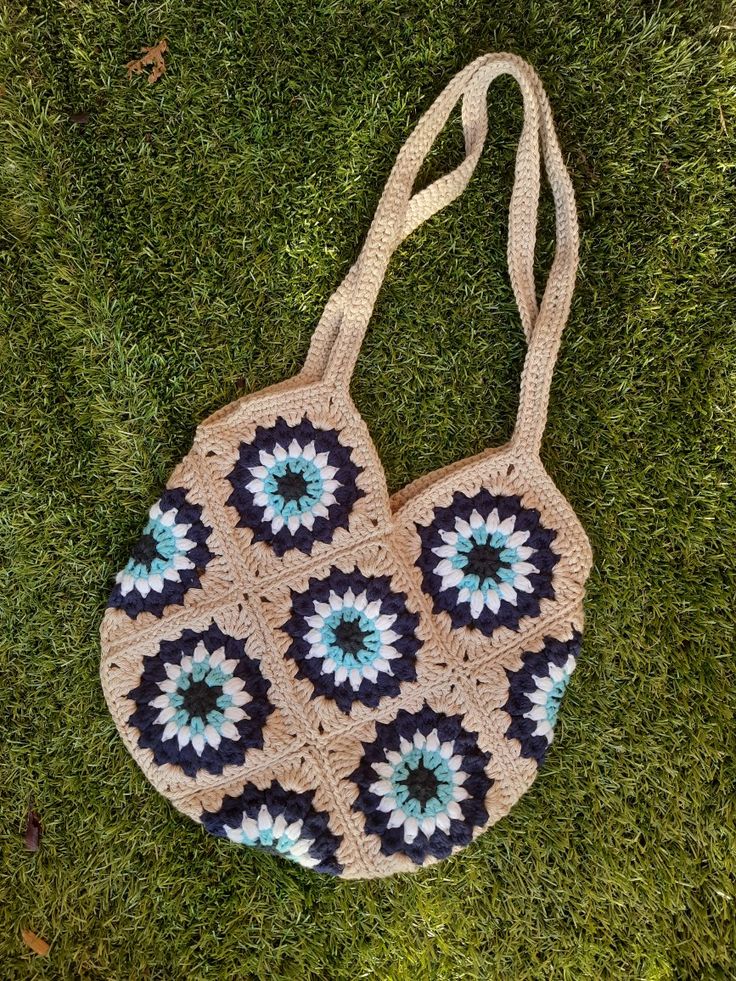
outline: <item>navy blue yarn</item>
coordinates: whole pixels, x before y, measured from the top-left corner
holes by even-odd
[[[415,524],[423,546],[416,563],[423,575],[422,585],[424,592],[432,598],[434,613],[447,612],[453,628],[476,627],[486,636],[490,636],[502,626],[516,631],[522,617],[537,617],[540,612],[540,601],[544,598],[554,599],[555,593],[552,583],[552,571],[560,557],[550,548],[558,532],[543,527],[538,509],[524,507],[518,495],[493,495],[484,488],[472,497],[456,491],[449,506],[435,508],[432,522],[427,526]],[[459,588],[441,589],[442,578],[433,572],[440,559],[431,550],[445,544],[439,534],[440,530],[451,532],[455,530],[455,519],[459,517],[468,521],[471,513],[476,509],[484,519],[497,507],[501,522],[512,515],[516,516],[515,531],[527,531],[531,534],[524,545],[537,549],[536,553],[528,560],[541,571],[526,576],[534,588],[532,593],[517,592],[516,606],[501,598],[498,614],[485,607],[477,619],[472,616],[469,603],[458,602]]]
[[[566,663],[570,655],[577,661],[580,651],[582,636],[579,631],[574,631],[572,638],[568,641],[560,641],[550,636],[544,638],[544,646],[541,652],[526,652],[522,654],[522,667],[516,671],[505,670],[509,681],[508,699],[501,709],[510,715],[511,720],[505,735],[509,739],[517,739],[521,745],[520,756],[527,758],[534,758],[540,767],[543,762],[550,742],[542,735],[532,736],[537,724],[533,719],[524,718],[525,713],[532,709],[533,704],[527,696],[537,690],[537,684],[533,678],[549,677],[551,664],[561,667]]]
[[[329,544],[338,528],[347,528],[350,514],[356,501],[366,494],[355,481],[363,469],[352,461],[352,449],[341,442],[339,431],[316,428],[306,416],[299,423],[291,426],[280,416],[271,428],[258,426],[251,443],[241,443],[237,463],[227,478],[234,490],[226,502],[236,509],[239,516],[238,527],[247,527],[252,531],[254,541],[263,541],[270,545],[277,556],[282,556],[289,550],[295,548],[309,555],[315,541]],[[265,508],[255,504],[253,493],[245,488],[253,478],[249,468],[260,466],[260,451],[271,453],[278,443],[285,449],[294,438],[302,446],[314,441],[316,453],[328,453],[328,465],[337,468],[335,478],[341,485],[334,493],[337,502],[327,507],[328,517],[316,516],[311,531],[302,525],[293,533],[285,526],[274,534],[270,521],[264,519]]]
[[[267,697],[270,683],[261,673],[259,660],[246,655],[246,641],[234,638],[224,633],[213,621],[208,629],[201,633],[186,628],[178,640],[162,641],[156,656],[144,658],[144,666],[138,686],[125,696],[136,703],[136,710],[129,716],[128,723],[139,731],[138,746],[152,750],[157,765],[171,764],[180,767],[187,776],[194,777],[200,770],[219,775],[225,766],[242,764],[249,748],[263,749],[263,728],[267,718],[274,710]],[[175,736],[165,741],[161,739],[165,725],[154,722],[160,711],[147,703],[161,693],[157,683],[167,678],[165,664],[179,664],[185,655],[191,655],[201,641],[210,653],[224,646],[227,659],[238,659],[233,675],[245,681],[244,688],[252,700],[242,707],[247,716],[235,724],[241,737],[236,741],[223,736],[217,749],[206,743],[202,754],[198,756],[191,743],[180,749]]]
[[[329,815],[313,806],[314,791],[297,792],[284,789],[278,782],[274,781],[264,790],[260,790],[251,783],[246,784],[240,795],[224,797],[220,809],[214,812],[203,810],[201,821],[207,831],[215,836],[227,838],[225,826],[238,827],[245,815],[257,821],[259,810],[265,804],[273,818],[283,815],[288,823],[302,820],[302,837],[314,839],[307,853],[310,857],[319,859],[319,863],[312,867],[313,871],[339,876],[344,867],[336,860],[336,853],[343,836],[334,834],[329,827]],[[278,853],[267,847],[255,845],[260,850]]]
[[[165,491],[158,501],[159,506],[164,513],[173,508],[177,510],[176,524],[191,524],[186,538],[197,543],[195,548],[185,554],[194,564],[194,568],[178,570],[179,582],[165,580],[162,592],[151,590],[145,598],[134,588],[124,597],[119,584],[114,586],[108,600],[107,606],[122,609],[129,617],[134,618],[145,611],[160,618],[168,605],[183,604],[186,593],[191,589],[201,589],[200,579],[207,565],[215,557],[206,544],[213,530],[202,522],[202,507],[188,501],[185,488],[173,488]]]
[[[495,781],[487,776],[485,769],[492,755],[478,748],[477,733],[463,729],[461,715],[449,715],[433,710],[426,702],[417,714],[400,709],[392,723],[375,723],[376,737],[373,742],[363,743],[364,754],[359,765],[349,777],[360,789],[352,810],[363,812],[365,833],[379,836],[383,855],[392,855],[398,852],[405,853],[416,865],[422,865],[428,856],[440,859],[449,856],[453,850],[465,846],[471,841],[474,827],[483,827],[489,820],[484,798]],[[459,804],[464,819],[451,819],[449,834],[437,828],[428,836],[421,829],[412,843],[406,843],[401,828],[388,828],[389,813],[378,810],[381,798],[370,792],[369,787],[379,779],[372,768],[373,763],[386,762],[386,753],[392,751],[400,752],[400,736],[412,742],[417,731],[426,736],[435,728],[441,742],[453,741],[456,753],[463,757],[462,770],[469,774],[462,786],[467,790],[470,796]]]
[[[322,579],[310,578],[308,588],[303,592],[291,591],[291,616],[280,628],[293,639],[285,655],[298,664],[297,678],[309,680],[313,688],[311,699],[321,695],[336,702],[341,711],[347,714],[356,702],[375,708],[382,698],[393,698],[399,696],[402,682],[416,681],[416,655],[422,644],[415,633],[420,617],[406,608],[406,593],[392,590],[391,576],[365,576],[357,568],[348,574],[333,566],[328,576]],[[364,677],[356,692],[347,680],[336,684],[333,674],[321,674],[322,658],[306,658],[311,645],[304,639],[311,629],[305,619],[315,614],[314,602],[328,603],[331,591],[342,598],[349,588],[357,595],[365,591],[369,602],[380,600],[380,615],[396,615],[397,619],[390,629],[401,636],[393,645],[403,656],[390,660],[392,676],[379,671],[375,683]]]

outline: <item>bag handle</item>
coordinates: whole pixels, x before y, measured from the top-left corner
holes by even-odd
[[[463,192],[480,158],[488,128],[487,89],[499,74],[512,74],[521,88],[524,104],[524,120],[516,157],[515,177],[509,212],[508,261],[510,277],[528,346],[522,377],[519,407],[512,442],[538,454],[546,418],[552,374],[573,293],[578,253],[578,231],[573,188],[559,148],[549,103],[538,76],[526,62],[511,53],[481,56],[456,75],[423,116],[400,151],[387,182],[358,259],[327,304],[312,341],[304,370],[348,387],[370,317],[392,254],[410,233]],[[412,196],[413,185],[427,154],[460,99],[466,156],[461,165]],[[540,184],[540,144],[556,210],[556,251],[541,304],[537,304],[533,269]]]

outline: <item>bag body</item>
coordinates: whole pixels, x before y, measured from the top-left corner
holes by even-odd
[[[504,815],[532,783],[553,736],[559,705],[578,656],[583,625],[582,595],[592,561],[589,543],[575,514],[544,469],[539,454],[554,365],[574,286],[578,240],[574,198],[540,80],[528,65],[511,54],[481,56],[456,76],[420,121],[396,160],[359,258],[326,306],[301,373],[283,383],[233,402],[199,425],[191,451],[173,472],[113,590],[101,628],[103,690],[120,735],[152,784],[178,808],[216,835],[274,852],[313,870],[355,879],[416,870],[454,853]],[[382,464],[349,390],[351,374],[389,258],[405,237],[463,191],[478,161],[487,131],[486,97],[490,81],[506,72],[517,78],[525,108],[509,217],[509,270],[528,344],[516,427],[509,442],[422,478],[389,498]],[[412,184],[431,145],[460,100],[467,156],[455,170],[414,195]],[[533,268],[541,152],[557,210],[555,256],[541,305],[536,301]]]

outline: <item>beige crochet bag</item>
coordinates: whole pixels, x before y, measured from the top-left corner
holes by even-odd
[[[398,156],[359,258],[325,308],[302,371],[294,378],[225,406],[198,426],[192,450],[175,469],[115,585],[102,626],[102,683],[109,707],[127,747],[153,785],[179,809],[218,836],[271,851],[318,871],[363,879],[417,868],[452,854],[505,814],[532,783],[553,735],[559,703],[578,656],[583,620],[582,601],[592,556],[584,530],[538,458],[552,374],[574,286],[578,239],[573,190],[562,159],[546,95],[533,69],[512,54],[483,55],[458,74],[426,112]],[[525,114],[510,208],[508,250],[510,275],[528,344],[516,426],[510,442],[422,478],[389,499],[382,463],[349,393],[350,376],[391,254],[416,227],[462,193],[478,161],[487,131],[486,97],[489,83],[500,74],[514,75],[522,91]],[[455,170],[414,195],[411,190],[426,153],[460,100],[467,156]],[[541,149],[556,208],[556,252],[541,306],[536,301],[533,270]]]

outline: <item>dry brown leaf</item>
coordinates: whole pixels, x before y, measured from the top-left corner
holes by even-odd
[[[24,843],[27,850],[34,852],[39,850],[42,830],[39,816],[33,809],[32,803],[28,809],[26,817],[26,825],[24,837]]]
[[[127,62],[126,67],[129,79],[135,74],[143,73],[149,67],[153,66],[148,76],[148,84],[152,84],[162,77],[166,70],[164,55],[168,49],[168,42],[164,37],[155,45],[151,47],[142,46],[141,50],[143,54],[141,58]]]
[[[39,956],[47,956],[51,946],[44,940],[31,931],[23,928],[21,932],[24,943]]]

